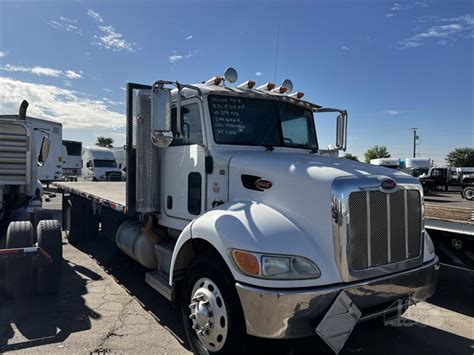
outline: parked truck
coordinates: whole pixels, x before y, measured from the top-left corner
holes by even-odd
[[[269,82],[256,88],[252,79],[237,86],[230,86],[236,79],[236,72],[229,68],[223,76],[216,76],[201,84],[192,85],[160,80],[151,85],[127,83],[127,182],[97,183],[57,183],[63,194],[64,227],[72,243],[97,237],[99,222],[102,230],[115,231],[115,242],[123,252],[150,270],[145,276],[145,281],[167,299],[180,305],[185,331],[195,353],[238,353],[246,343],[245,336],[284,339],[319,335],[335,352],[339,352],[357,323],[371,318],[401,314],[411,302],[425,300],[433,294],[437,285],[439,263],[431,240],[423,225],[423,188],[417,179],[394,170],[328,156],[319,148],[314,117],[321,119],[333,115],[336,120],[335,148],[345,151],[347,138],[347,114],[345,110],[328,108],[303,100],[303,92],[290,93],[293,87],[287,80],[281,87]]]
[[[81,175],[82,165],[82,142],[78,141],[66,140],[62,140],[63,150],[63,165],[62,169],[63,175],[63,180],[68,181],[77,181]]]
[[[26,112],[28,104],[25,100],[20,107],[19,115],[0,116],[0,296],[19,297],[30,295],[35,290],[42,294],[58,293],[62,266],[62,243],[61,226],[57,220],[53,220],[51,214],[42,209],[41,183],[38,179],[38,168],[47,161],[51,142],[49,138],[50,133],[46,132],[40,136],[35,133],[36,125],[26,119]]]
[[[109,148],[99,147],[84,147],[82,154],[82,176],[83,180],[98,181],[122,181],[122,170],[117,166],[117,162],[113,153]]]

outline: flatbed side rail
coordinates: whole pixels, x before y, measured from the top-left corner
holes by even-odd
[[[65,192],[79,196],[95,202],[96,203],[112,209],[121,213],[127,214],[127,207],[123,205],[118,203],[95,195],[70,186],[59,183],[52,184],[57,187],[61,192]]]

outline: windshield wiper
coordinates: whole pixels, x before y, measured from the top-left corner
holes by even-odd
[[[310,151],[309,153],[312,154],[314,154],[318,153],[318,148],[316,147],[309,147]]]
[[[267,144],[263,144],[262,146],[266,148],[266,151],[270,151],[270,152],[274,150],[274,146]]]

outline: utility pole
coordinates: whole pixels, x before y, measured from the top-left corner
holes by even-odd
[[[419,138],[419,136],[417,134],[417,128],[412,128],[413,132],[413,158],[416,158],[416,149],[417,141]]]

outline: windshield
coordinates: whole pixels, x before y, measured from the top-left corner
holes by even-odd
[[[94,167],[99,167],[116,168],[117,166],[116,161],[114,160],[109,160],[95,159],[94,162]]]
[[[215,95],[209,95],[209,107],[215,143],[221,144],[272,146],[282,146],[302,148],[317,149],[317,142],[313,116],[310,110],[292,104],[270,99],[261,99]]]

